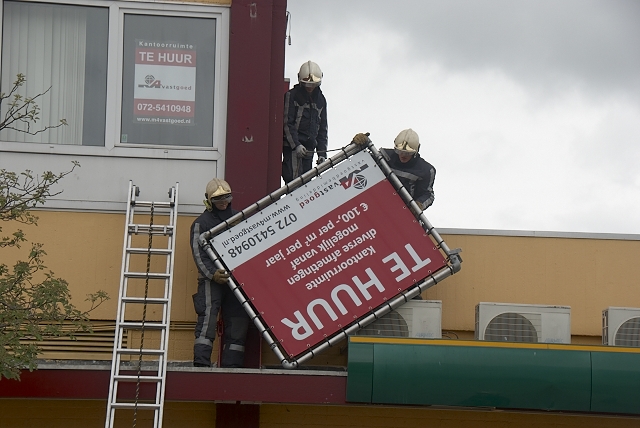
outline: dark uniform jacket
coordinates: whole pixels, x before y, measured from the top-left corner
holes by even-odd
[[[208,255],[198,243],[198,239],[200,235],[223,222],[238,212],[229,205],[225,211],[219,211],[214,207],[212,211],[205,210],[193,223],[191,227],[191,240],[190,242],[194,259],[199,273],[199,282],[204,279],[213,280],[213,275],[217,269]]]
[[[380,153],[389,165],[392,170],[409,193],[416,201],[421,203],[424,210],[433,203],[435,198],[433,188],[436,172],[435,168],[417,154],[408,162],[402,163],[394,149],[381,149]]]
[[[293,150],[301,143],[309,152],[306,158],[312,158],[315,150],[321,156],[326,158],[326,153],[328,141],[328,130],[326,104],[326,99],[318,85],[310,95],[301,84],[297,84],[286,93],[284,103],[284,126],[283,145]]]

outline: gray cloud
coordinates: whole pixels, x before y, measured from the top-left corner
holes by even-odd
[[[640,2],[629,0],[563,0],[523,1],[501,0],[468,1],[452,0],[443,1],[421,0],[391,2],[376,0],[323,1],[311,7],[301,5],[302,0],[290,0],[289,10],[305,7],[293,16],[293,38],[300,31],[317,31],[319,21],[328,32],[352,35],[364,28],[377,28],[402,34],[410,45],[409,57],[415,61],[435,61],[454,71],[499,68],[514,78],[530,85],[540,85],[541,91],[558,90],[573,85],[589,88],[595,96],[610,91],[640,95]]]
[[[287,76],[294,78],[300,63],[308,59],[317,60],[327,75],[322,87],[329,101],[330,150],[346,145],[355,132],[370,131],[377,147],[388,147],[399,130],[410,126],[418,131],[423,145],[421,154],[437,167],[436,202],[427,215],[436,227],[544,230],[591,232],[640,233],[640,73],[640,1],[523,1],[491,0],[462,2],[458,0],[435,1],[325,0],[317,4],[304,0],[289,0],[288,8],[292,13],[292,46],[287,48]]]

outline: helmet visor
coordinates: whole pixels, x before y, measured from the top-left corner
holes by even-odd
[[[221,202],[231,202],[231,201],[233,198],[232,194],[230,193],[222,195],[212,197],[211,200],[212,203]]]
[[[403,157],[412,156],[416,153],[415,151],[411,151],[405,150],[395,149],[395,152],[400,156],[405,156]]]
[[[314,88],[320,85],[321,82],[319,81],[314,81],[307,78],[305,79],[301,79],[300,82],[301,85],[308,88]]]

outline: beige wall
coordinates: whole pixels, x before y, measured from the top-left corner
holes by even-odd
[[[260,428],[269,428],[319,427],[327,426],[347,428],[384,427],[437,427],[442,428],[513,427],[521,428],[574,427],[578,428],[625,427],[637,427],[639,422],[637,418],[625,417],[616,417],[565,415],[537,412],[482,411],[404,407],[368,406],[322,406],[288,405],[262,405],[260,411]]]
[[[443,330],[474,330],[475,305],[479,302],[497,302],[571,306],[572,335],[601,336],[602,310],[610,306],[640,307],[640,293],[636,292],[640,281],[640,240],[627,240],[465,235],[442,235],[449,248],[462,248],[462,270],[424,293],[425,298],[443,301]]]
[[[462,270],[424,293],[425,298],[443,300],[443,330],[474,331],[475,306],[479,301],[572,306],[572,335],[577,336],[601,336],[601,311],[609,306],[640,307],[640,295],[637,291],[640,273],[640,240],[584,239],[444,234],[443,238],[450,248],[462,247]],[[124,214],[71,213],[39,211],[39,227],[24,228],[29,239],[45,244],[47,266],[59,276],[68,281],[76,305],[83,308],[85,294],[105,289],[113,298],[94,312],[93,319],[114,319],[120,278],[124,229]],[[194,217],[181,215],[178,220],[172,311],[172,323],[182,323],[184,332],[172,337],[183,342],[174,358],[189,359],[187,342],[192,340],[190,330],[195,318],[191,297],[196,289],[196,272],[189,246],[189,229]],[[142,237],[142,245],[146,245],[146,237]]]
[[[104,428],[107,406],[106,401],[96,400],[49,400],[27,399],[0,399],[0,428],[23,428],[28,427],[51,428]],[[164,408],[163,427],[215,428],[216,416],[216,405],[212,402],[200,402],[196,403],[182,402],[166,402]],[[125,410],[118,410],[114,428],[129,428],[133,426],[133,411]],[[153,426],[152,412],[140,410],[137,415],[137,426],[144,427]]]
[[[39,219],[37,227],[23,227],[28,240],[43,243],[45,251],[49,254],[45,258],[46,265],[58,276],[67,280],[75,303],[80,309],[87,308],[84,298],[89,293],[102,289],[108,292],[111,298],[92,314],[93,319],[115,319],[121,270],[125,214],[67,213],[41,211],[37,212]],[[196,321],[191,296],[196,290],[197,275],[189,247],[189,232],[190,226],[195,217],[187,216],[179,216],[177,224],[177,230],[172,308],[172,321]],[[146,247],[148,237],[142,236],[139,245]],[[23,246],[22,256],[23,260],[28,252],[27,247]],[[147,266],[141,265],[139,270],[143,272]],[[5,227],[5,233],[10,230]],[[155,223],[161,220],[156,218]]]
[[[623,428],[638,427],[638,418],[596,415],[591,416],[537,412],[524,412],[461,410],[451,410],[427,408],[371,406],[321,406],[280,404],[276,405],[262,404],[260,410],[260,428],[332,427],[353,428],[376,427],[438,427],[442,428],[477,427],[499,427],[538,428],[555,427],[598,428],[602,427]],[[0,424],[3,428],[34,427],[50,428],[103,427],[107,402],[95,400],[46,400],[0,399]],[[216,403],[167,402],[165,406],[163,426],[168,428],[177,427],[216,427]],[[115,427],[132,427],[133,415],[120,411]],[[149,418],[141,412],[137,420],[140,426],[152,426]]]

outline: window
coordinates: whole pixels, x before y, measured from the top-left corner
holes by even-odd
[[[165,147],[217,150],[224,136],[226,95],[226,73],[221,72],[226,61],[228,36],[222,33],[228,23],[228,14],[225,8],[173,2],[93,1],[5,0],[2,4],[2,63],[1,84],[2,92],[8,92],[19,73],[25,74],[27,81],[19,92],[26,96],[43,95],[36,100],[40,108],[40,119],[35,129],[56,125],[62,118],[69,124],[32,135],[22,132],[6,129],[0,132],[0,144],[33,143],[62,145],[70,147],[97,146],[110,150],[114,148],[143,156],[139,151]],[[0,113],[4,115],[7,109],[5,104]]]
[[[213,147],[212,132],[215,42],[215,22],[205,19],[126,14],[124,18],[124,60],[122,98],[121,143]]]
[[[28,80],[20,92],[24,96],[44,95],[37,100],[40,110],[40,119],[35,130],[59,123],[59,119],[67,119],[68,125],[34,135],[6,129],[0,134],[1,140],[24,142],[104,146],[107,80],[108,9],[96,7],[74,6],[5,1],[3,15],[2,77],[2,92],[9,92],[18,74],[23,73]],[[26,130],[25,125],[15,125],[19,129]],[[3,118],[6,111],[6,104],[2,112]]]

